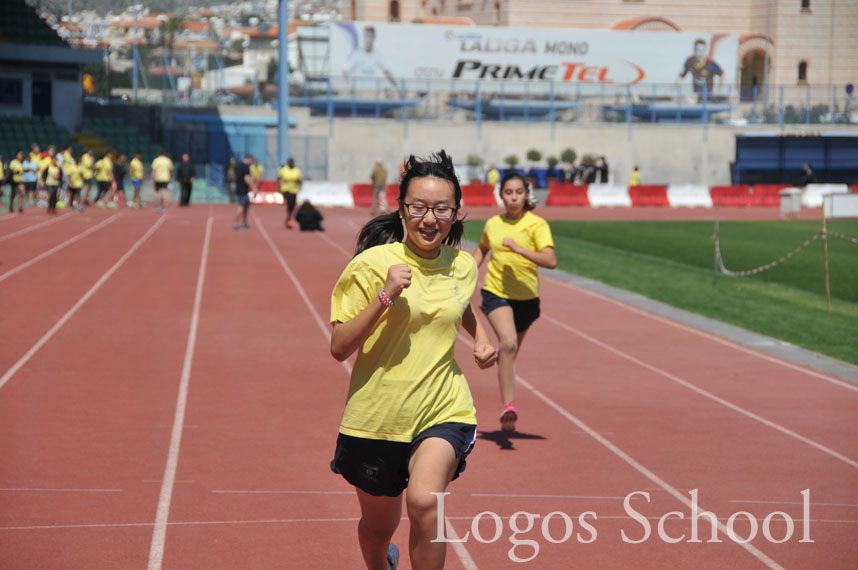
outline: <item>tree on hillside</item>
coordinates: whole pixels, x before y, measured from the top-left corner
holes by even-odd
[[[159,36],[161,45],[166,47],[168,52],[168,65],[172,65],[173,59],[173,49],[176,36],[184,27],[184,19],[176,16],[170,16],[169,18],[160,22],[159,27]]]

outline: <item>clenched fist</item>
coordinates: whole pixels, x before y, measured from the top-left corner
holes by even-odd
[[[495,347],[488,343],[481,342],[479,343],[475,343],[473,352],[475,361],[480,369],[486,369],[492,366],[496,362],[498,354]]]
[[[404,289],[410,287],[412,274],[409,265],[405,264],[396,264],[389,267],[384,289],[388,297],[394,301],[398,299]]]

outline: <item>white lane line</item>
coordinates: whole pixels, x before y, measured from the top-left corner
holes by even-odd
[[[532,392],[538,398],[562,416],[590,435],[594,439],[645,477],[660,487],[691,510],[692,506],[691,500],[674,487],[656,475],[610,441],[539,390],[520,376],[516,375],[516,381]],[[732,540],[726,526],[718,521],[717,527],[722,534],[762,562],[772,570],[785,569],[761,551],[749,543],[739,543]],[[457,338],[473,348],[473,343],[461,335]],[[709,510],[697,503],[696,507],[701,512]]]
[[[445,517],[445,523],[446,535],[451,542],[454,551],[458,557],[462,565],[465,570],[478,570],[478,567],[461,541],[451,522],[451,517]]]
[[[64,325],[78,310],[125,262],[158,228],[163,222],[165,218],[161,216],[147,231],[143,236],[136,241],[126,253],[122,255],[118,261],[99,278],[96,282],[48,331],[0,378],[0,389],[4,386],[24,364],[28,362]]]
[[[155,570],[162,568],[166,531],[172,494],[174,487],[188,395],[189,382],[198,329],[199,317],[213,220],[210,216],[207,221],[194,299],[192,315],[186,347],[168,455],[160,493],[150,550],[148,565],[148,570]]]
[[[594,297],[632,312],[662,323],[696,335],[728,347],[799,372],[818,378],[858,393],[858,385],[825,374],[820,372],[753,349],[727,339],[637,307],[628,303],[614,299],[608,296],[583,287],[571,284],[551,276],[546,276],[554,282],[562,286],[585,294]]]
[[[360,521],[360,517],[343,517],[341,518],[286,519],[242,520],[220,521],[176,521],[167,523],[168,527],[187,526],[243,525],[250,524],[296,524],[319,523],[352,523]],[[0,527],[0,531],[47,530],[108,528],[153,527],[152,521],[142,523],[105,523],[71,524],[13,526]],[[858,520],[826,519],[807,519],[806,523],[843,524],[858,524]],[[600,515],[598,520],[635,520],[627,515]],[[475,516],[446,516],[447,521],[462,521],[473,522]],[[660,520],[663,516],[650,516],[638,515],[650,520]],[[769,521],[773,523],[786,523],[782,518],[778,517]],[[453,538],[455,532],[448,526],[447,536]],[[793,518],[793,523],[804,523],[806,519],[799,518]],[[502,519],[510,519],[513,515],[497,515]],[[743,516],[738,522],[742,523],[748,520]],[[728,517],[719,517],[719,520],[728,521]],[[755,518],[755,520],[762,522],[766,518]],[[406,522],[408,517],[402,517],[401,521]]]
[[[346,258],[351,258],[353,255],[338,244],[333,241],[325,235],[320,232],[316,234],[333,247],[342,253],[343,253]]]
[[[731,500],[727,502],[734,503],[761,504],[786,505],[803,505],[804,503],[800,501],[775,501],[753,500]],[[809,502],[809,506],[820,506],[835,507],[854,508],[858,507],[858,504],[827,503],[823,502]]]
[[[34,258],[0,275],[0,282],[20,271],[63,249],[74,243],[89,234],[114,221],[120,214],[115,214],[98,224],[66,240],[54,247],[46,251]]]
[[[289,490],[213,490],[212,493],[221,494],[288,494],[311,495],[353,495],[354,491],[311,491]]]
[[[504,493],[471,493],[472,497],[512,498],[528,498],[551,499],[566,499],[599,500],[625,500],[626,497],[612,496],[584,496],[578,495],[546,494],[526,494]],[[635,494],[630,500],[643,499]]]
[[[0,488],[0,492],[59,492],[82,493],[109,493],[122,492],[122,489],[79,489],[57,488]]]
[[[254,216],[255,224],[266,241],[272,250],[279,263],[295,286],[318,326],[329,343],[331,339],[330,326],[324,322],[319,314],[315,309],[312,304],[304,289],[267,232],[258,217]],[[347,361],[340,362],[350,376],[352,368]]]
[[[69,214],[61,214],[48,220],[11,233],[0,236],[0,242],[22,235],[34,230],[57,222],[67,217]]]
[[[811,446],[851,466],[858,469],[858,462],[817,442],[799,434],[789,429],[711,393],[697,386],[612,346],[607,344],[548,315],[544,315],[546,319],[557,326],[582,338],[618,356],[666,378],[699,394],[709,399],[806,444]]]
[[[297,278],[293,273],[257,217],[254,216],[256,225],[269,245],[283,268],[284,269],[299,292],[306,305],[314,317],[322,332],[330,343],[331,334],[328,326],[324,324],[322,318],[313,306]],[[472,560],[463,543],[454,543],[454,550],[464,567],[468,570],[477,570],[477,566]],[[447,530],[452,536],[456,536],[455,531],[450,524],[448,516],[445,520]],[[352,368],[350,364],[346,361],[341,361],[350,377]],[[458,549],[455,545],[459,545]]]

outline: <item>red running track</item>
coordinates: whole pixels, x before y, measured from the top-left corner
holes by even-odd
[[[367,218],[363,210],[327,210],[325,234],[285,230],[280,208],[255,207],[251,232],[232,231],[229,207],[196,206],[161,216],[149,211],[108,212],[93,210],[38,227],[47,218],[30,214],[0,224],[0,234],[33,229],[0,242],[2,273],[105,224],[0,281],[4,304],[0,366],[0,569],[71,568],[361,568],[355,530],[359,511],[352,490],[328,468],[348,380],[348,369],[328,356],[329,291],[350,255],[356,230]],[[779,360],[572,285],[545,277],[542,288],[543,316],[529,332],[518,361],[520,431],[508,436],[498,431],[499,399],[494,371],[477,371],[464,340],[456,350],[478,404],[480,437],[465,474],[451,486],[445,512],[452,528],[467,541],[449,549],[447,568],[854,568],[858,563],[858,546],[853,538],[858,520],[858,388],[853,384]],[[709,522],[700,521],[700,543],[690,542],[690,491],[697,488],[700,507],[717,513],[722,530],[711,543]],[[730,540],[723,532],[730,514],[747,511],[760,529],[748,546]],[[794,523],[793,538],[777,545],[762,536],[763,519],[773,511],[783,511]],[[625,499],[653,527],[649,539],[636,544],[644,528],[623,506]],[[766,524],[776,540],[788,531],[782,515]],[[673,545],[658,537],[658,518],[676,511],[664,524],[665,538],[687,536]],[[538,516],[531,531],[514,534],[511,525],[527,528],[522,510]],[[406,551],[408,522],[404,520],[394,539]],[[752,524],[740,515],[735,532],[746,536]],[[571,521],[572,535],[563,542],[563,515]],[[805,522],[802,493],[809,488],[809,517]],[[496,211],[472,209],[471,218]],[[801,542],[807,525],[812,542]],[[411,568],[406,554],[399,568]]]

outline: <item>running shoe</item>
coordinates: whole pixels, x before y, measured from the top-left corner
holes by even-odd
[[[389,546],[387,558],[388,570],[396,570],[398,565],[399,557],[399,550],[397,546],[391,543]]]
[[[286,227],[290,229],[293,227],[293,223],[292,220],[287,220],[286,223]]]
[[[235,222],[232,227],[233,227],[234,230],[240,230],[242,227],[241,223]]]
[[[518,411],[511,401],[505,405],[500,416],[500,419],[502,430],[506,432],[511,432],[515,431],[515,425],[518,418]]]
[[[161,208],[159,206],[155,206],[154,209],[154,211],[161,211]]]
[[[249,230],[250,228],[251,227],[247,224],[242,224],[241,227],[242,230]]]

